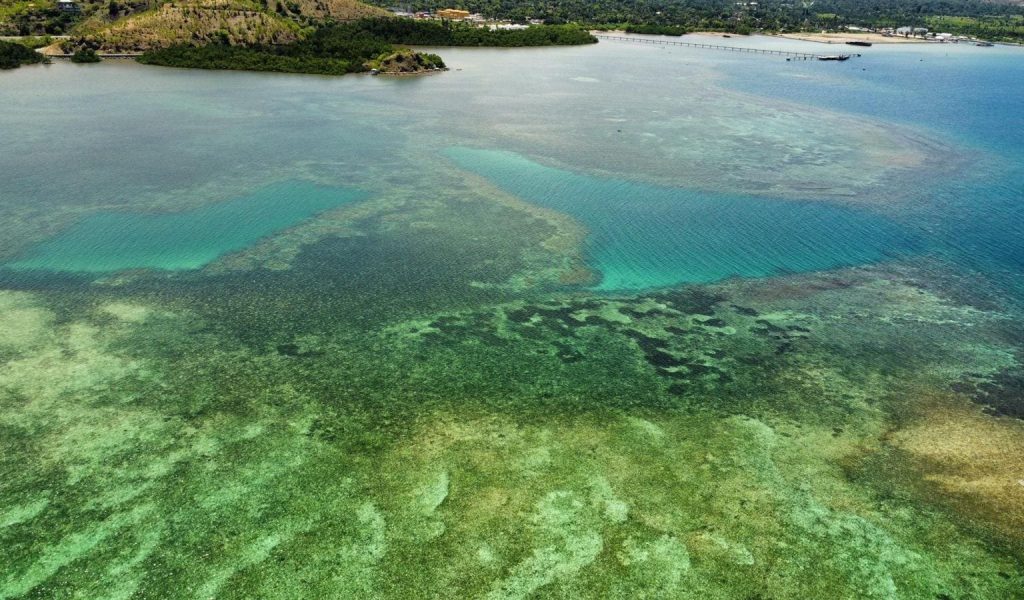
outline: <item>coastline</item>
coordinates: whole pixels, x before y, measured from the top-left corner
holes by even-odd
[[[674,36],[657,34],[631,33],[622,29],[600,30],[591,29],[587,31],[593,35],[598,34],[632,35],[639,36],[645,35],[650,36],[658,36],[668,38],[680,38],[689,35],[698,35],[724,37],[726,36],[733,37],[750,37],[741,34],[717,31],[692,31],[678,36]]]
[[[419,76],[434,75],[449,71],[448,66],[443,68],[408,72],[395,72],[379,71],[375,73],[371,72],[367,73],[373,76],[394,77]]]
[[[928,40],[917,38],[907,38],[899,36],[888,37],[877,33],[821,33],[802,32],[798,33],[780,33],[776,34],[764,33],[769,36],[810,42],[835,44],[844,44],[849,41],[859,41],[870,42],[874,44],[896,44],[919,43],[929,43]]]

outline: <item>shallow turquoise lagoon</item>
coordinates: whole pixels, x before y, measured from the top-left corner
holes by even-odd
[[[318,186],[307,182],[290,181],[271,185],[232,200],[210,204],[195,210],[177,213],[102,212],[87,217],[59,235],[35,246],[7,266],[15,269],[97,273],[143,268],[179,270],[200,268],[225,254],[245,248],[263,237],[292,226],[327,210],[363,199],[367,193],[358,190]]]
[[[884,217],[831,204],[788,201],[708,193],[577,174],[540,165],[514,153],[456,147],[445,152],[460,167],[487,178],[497,186],[528,201],[570,214],[589,229],[587,248],[591,266],[602,274],[599,290],[645,289],[683,283],[713,282],[733,276],[758,277],[791,272],[804,272],[868,263],[914,251],[920,245],[913,235]]]
[[[738,53],[604,42],[583,48],[441,49],[451,72],[426,78],[334,77],[163,69],[125,61],[27,66],[0,76],[0,316],[0,600],[8,598],[824,598],[1022,598],[1024,568],[1024,409],[1024,49],[942,44],[875,46],[843,64]],[[837,47],[738,35],[729,44],[833,53]],[[580,257],[600,276],[595,289],[567,287],[586,279]]]

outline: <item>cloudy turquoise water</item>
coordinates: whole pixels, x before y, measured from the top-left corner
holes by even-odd
[[[485,177],[503,189],[533,203],[570,214],[584,225],[589,233],[587,244],[589,264],[602,276],[599,289],[614,291],[651,289],[685,283],[708,283],[732,277],[761,277],[859,265],[908,254],[918,247],[913,235],[882,216],[823,203],[769,200],[757,197],[703,193],[608,178],[590,177],[539,165],[512,153],[451,147],[446,153],[460,167]]]
[[[340,77],[185,71],[118,62],[28,67],[0,75],[0,392],[0,597],[83,597],[566,598],[1014,598],[1024,589],[1022,471],[1020,312],[989,284],[1013,291],[1021,279],[1020,49],[960,47],[875,47],[842,64],[601,43],[585,48],[441,50],[452,71],[430,78]],[[735,37],[734,43],[806,50],[800,42]]]
[[[755,277],[869,263],[925,248],[1009,281],[1024,262],[1021,230],[1021,117],[1014,100],[1024,93],[1024,75],[1014,49],[962,47],[869,48],[858,58],[836,66],[606,44],[590,49],[555,49],[571,62],[549,62],[510,72],[503,63],[523,65],[517,53],[447,51],[472,74],[410,82],[157,70],[131,65],[103,65],[90,71],[65,65],[10,74],[5,93],[14,108],[3,124],[22,143],[3,157],[5,172],[19,174],[0,183],[8,208],[30,213],[26,234],[43,221],[30,215],[49,206],[74,209],[54,232],[52,224],[7,258],[9,267],[98,272],[137,267],[192,269],[311,217],[355,185],[370,197],[388,193],[380,173],[414,179],[417,160],[436,170],[441,156],[526,200],[570,214],[590,229],[586,252],[605,289],[636,289],[741,276]],[[857,116],[878,129],[881,145],[886,127],[911,127],[962,153],[964,174],[907,170],[905,177],[872,187],[857,180],[870,171],[840,157],[873,142],[857,139],[844,149],[844,138],[857,132],[858,125],[813,124],[822,117],[795,111],[792,122],[777,118],[792,107],[743,109],[742,101],[717,95],[692,72],[696,57],[702,69],[719,69],[722,88]],[[740,168],[756,173],[766,150],[756,136],[760,130],[785,152],[807,154],[807,168],[821,169],[814,154],[826,146],[838,160],[817,181],[829,203],[816,202],[812,191],[800,202],[773,199],[773,194],[732,194],[705,190],[707,182],[728,180]],[[689,161],[709,159],[700,179],[658,186],[630,173],[630,155],[650,146],[670,151],[647,162],[660,179],[672,178],[671,154],[679,154],[681,177]],[[636,70],[615,68],[646,57],[665,62],[667,70],[647,83]],[[876,204],[848,210],[827,197],[835,189]],[[727,136],[713,105],[739,103]],[[49,101],[40,105],[17,93],[21,84],[50,92]],[[761,172],[769,177],[799,176],[799,161],[781,170],[766,162]],[[177,214],[201,206],[211,184],[222,207]],[[544,94],[519,98],[511,89],[543,83]],[[335,192],[301,182],[290,163]],[[75,168],[32,168],[32,164],[58,165],[73,156]],[[130,79],[139,89],[131,95],[114,91]],[[794,45],[754,38],[737,43]],[[672,133],[683,116],[692,130]],[[429,177],[423,177],[423,198],[430,197]],[[588,175],[597,166],[613,175]],[[496,84],[503,75],[514,86]],[[485,72],[489,60],[501,65]],[[79,86],[75,95],[61,86]],[[62,138],[59,149],[47,141]]]
[[[802,72],[797,68],[754,71],[741,65],[729,75],[730,86],[747,91],[923,128],[958,146],[971,163],[959,176],[922,181],[908,176],[905,186],[914,188],[921,204],[910,219],[910,225],[925,228],[933,239],[934,250],[978,271],[984,272],[1021,293],[1019,273],[1024,269],[1024,117],[1019,100],[1024,96],[1024,51],[1018,47],[979,48],[972,45],[910,45],[894,49],[879,45],[863,50],[862,56],[831,71]],[[826,45],[812,44],[805,47],[823,49]]]
[[[282,182],[258,190],[246,196],[205,206],[189,211],[158,214],[129,212],[107,212],[90,215],[60,234],[29,249],[23,256],[7,264],[13,269],[83,273],[106,273],[130,269],[182,270],[197,269],[230,252],[241,250],[263,238],[325,211],[365,197],[360,191],[324,187],[302,182]]]

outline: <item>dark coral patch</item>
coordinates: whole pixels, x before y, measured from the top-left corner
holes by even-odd
[[[675,367],[685,364],[683,361],[661,350],[655,350],[645,354],[646,359],[652,366],[663,368]]]
[[[699,288],[684,288],[682,289],[669,291],[654,295],[654,297],[678,311],[688,314],[695,314],[711,316],[715,311],[715,306],[727,299],[724,295]]]
[[[1024,419],[1024,370],[1019,367],[1005,369],[997,373],[989,379],[978,382],[963,380],[952,384],[951,388],[955,391],[969,395],[973,401],[984,406],[985,412],[994,415]]]
[[[759,316],[759,312],[753,308],[745,307],[733,304],[731,307],[736,313],[746,316],[755,317]]]

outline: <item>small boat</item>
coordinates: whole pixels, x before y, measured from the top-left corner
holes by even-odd
[[[975,45],[979,47],[993,47],[994,45],[993,43],[984,41],[980,41],[975,43]]]
[[[871,47],[873,43],[865,41],[856,40],[854,41],[849,41],[845,42],[847,45],[867,47]]]
[[[723,34],[722,37],[725,38],[731,38],[732,36],[728,34]]]
[[[849,59],[851,55],[824,55],[822,56],[817,56],[818,60],[827,61],[844,61]]]

